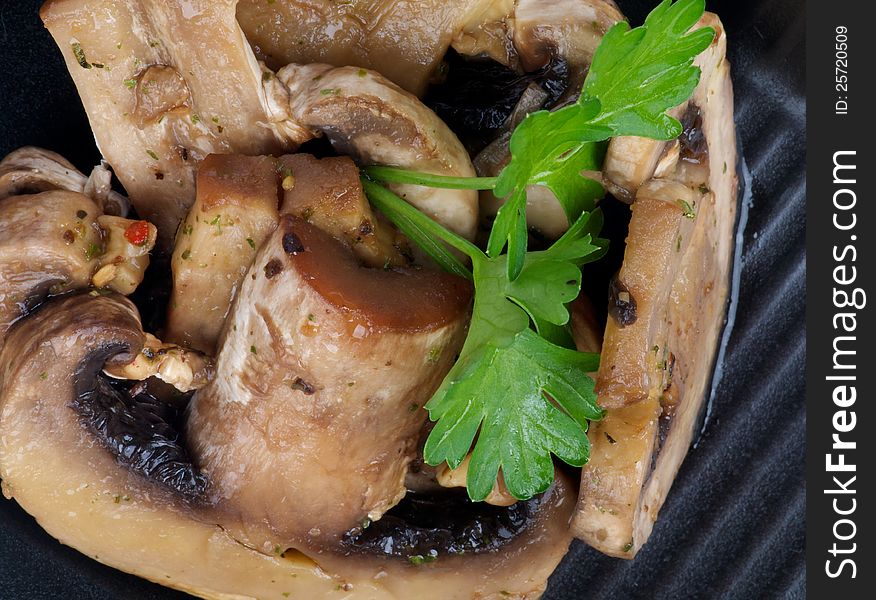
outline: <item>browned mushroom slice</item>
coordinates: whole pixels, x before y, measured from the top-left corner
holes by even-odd
[[[705,196],[678,182],[654,180],[641,188],[634,205],[622,268],[610,284],[608,318],[596,387],[600,405],[605,408],[617,408],[646,400],[662,382],[667,356],[661,343],[666,337],[669,324],[666,320],[666,310],[672,290],[680,274],[682,258],[687,250],[696,221],[696,210],[704,204]]]
[[[172,259],[173,289],[168,311],[167,340],[211,354],[215,353],[217,341],[235,294],[258,249],[276,226],[278,215],[278,162],[271,157],[250,157],[238,155],[211,155],[204,160],[197,176],[197,199],[178,232]]]
[[[394,0],[381,0],[366,2],[337,2],[330,0],[277,0],[266,7],[264,0],[240,0],[237,11],[241,26],[254,47],[258,58],[274,69],[293,63],[301,64],[324,63],[336,66],[353,66],[374,69],[405,89],[416,94],[422,93],[447,50],[454,35],[470,19],[469,14],[491,4],[494,0],[431,0],[414,2]]]
[[[236,0],[220,0],[198,4],[165,0],[139,0],[122,3],[111,0],[50,0],[42,6],[41,17],[60,48],[86,110],[99,148],[116,172],[140,215],[158,225],[162,249],[168,250],[178,225],[194,201],[195,166],[208,154],[222,152],[265,154],[307,140],[308,134],[296,139],[294,128],[270,123],[261,70],[235,18]]]
[[[188,430],[195,456],[212,480],[211,494],[227,509],[223,524],[246,535],[252,545],[326,547],[337,543],[341,536],[367,518],[376,520],[405,494],[404,477],[425,418],[418,405],[435,391],[461,344],[470,294],[466,281],[436,271],[373,269],[361,266],[348,247],[305,221],[287,215],[259,252],[226,324],[214,382],[195,395]],[[344,499],[327,508],[327,498]]]
[[[121,297],[83,294],[52,300],[10,330],[10,343],[0,354],[4,375],[0,384],[0,476],[4,495],[17,501],[50,534],[88,556],[113,567],[207,599],[321,598],[341,590],[352,600],[390,600],[401,597],[462,600],[474,597],[530,597],[544,589],[546,580],[567,549],[570,538],[567,526],[575,493],[563,477],[547,493],[512,512],[441,502],[466,511],[434,514],[427,498],[417,500],[415,515],[400,514],[367,530],[368,536],[349,536],[334,553],[314,556],[319,564],[297,551],[270,548],[265,553],[246,547],[210,521],[217,509],[203,504],[204,477],[191,462],[179,434],[181,413],[138,387],[105,378],[101,370],[121,368],[142,351],[144,337],[134,305]],[[470,550],[460,557],[442,554],[434,563],[432,551],[447,545]],[[329,511],[336,504],[324,498]]]
[[[347,244],[358,258],[367,266],[379,268],[410,266],[412,249],[406,239],[381,217],[373,211],[362,189],[359,170],[353,161],[347,157],[318,159],[306,153],[280,157],[282,195],[281,214],[290,214],[309,222]]]
[[[85,176],[63,157],[56,153],[40,148],[27,146],[17,149],[6,156],[0,163],[0,200],[9,196],[60,189],[82,193],[92,199],[106,215],[126,216],[130,208],[130,204],[127,198],[111,189],[111,173],[105,163],[95,166],[89,177]]]
[[[589,65],[602,37],[613,24],[624,19],[613,0],[519,0],[514,15],[514,43],[524,68],[534,70],[548,64],[552,57],[558,55],[562,56],[579,70],[577,77],[579,87],[583,80],[583,68]]]
[[[378,73],[350,67],[333,68],[326,65],[293,65],[284,66],[277,74],[277,79],[288,88],[288,118],[319,133],[324,133],[339,150],[365,164],[393,165],[423,172],[462,177],[474,176],[475,172],[468,154],[454,132],[416,97],[393,84]],[[476,191],[440,189],[396,184],[389,186],[410,203],[453,231],[470,239],[474,239],[478,217],[478,196]]]
[[[684,152],[675,167],[665,169],[672,181],[651,181],[638,190],[620,283],[612,295],[614,316],[609,318],[597,386],[602,404],[609,407],[605,418],[590,429],[591,460],[583,469],[580,500],[572,524],[575,535],[607,554],[631,559],[646,541],[689,445],[706,395],[725,311],[732,255],[737,193],[735,129],[733,123],[733,98],[728,63],[724,57],[725,39],[716,16],[707,15],[720,34],[708,52],[720,54],[720,58],[709,62],[690,103],[701,129],[695,152]],[[685,198],[673,192],[682,184],[698,198],[696,205],[689,201],[671,217],[668,201]]]
[[[611,141],[607,151],[603,169],[607,184],[611,192],[619,199],[629,203],[635,198],[637,190],[651,178],[665,176],[665,172],[661,173],[661,167],[673,170],[679,157],[679,141],[668,142],[631,136],[616,138]],[[713,72],[726,57],[726,36],[719,18],[714,13],[705,13],[698,25],[703,27],[708,26],[716,29],[716,39],[711,48],[697,56],[694,62],[705,73]],[[688,102],[669,112],[672,116],[681,119],[686,131],[698,135],[696,110],[688,112]],[[684,136],[681,141],[690,142],[689,136]]]

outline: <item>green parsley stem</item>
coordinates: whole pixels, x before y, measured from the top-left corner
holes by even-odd
[[[406,184],[420,185],[434,188],[447,189],[474,190],[491,190],[495,188],[499,177],[456,177],[417,172],[395,167],[377,166],[370,166],[363,169],[366,174],[373,179],[384,182]]]
[[[467,266],[442,243],[443,242],[466,255],[473,260],[484,257],[483,252],[468,240],[448,230],[383,186],[363,176],[362,181],[364,191],[370,202],[388,218],[407,236],[443,268],[452,273],[469,279],[473,277]]]

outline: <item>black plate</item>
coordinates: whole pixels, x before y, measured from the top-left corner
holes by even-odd
[[[805,148],[804,47],[805,15],[803,0],[726,0],[707,3],[722,18],[728,32],[737,98],[737,120],[744,153],[753,178],[750,209],[741,242],[739,296],[735,322],[714,387],[711,411],[703,434],[684,463],[648,543],[633,563],[605,557],[577,542],[554,575],[545,597],[553,600],[586,598],[802,598],[804,594],[804,367],[805,258],[804,247]],[[41,0],[0,1],[0,45],[4,58],[0,76],[0,157],[20,145],[39,145],[59,152],[85,170],[99,159],[85,115],[56,47],[36,16]],[[0,597],[18,599],[177,599],[189,597],[103,566],[54,541],[12,501],[0,501]],[[639,23],[655,0],[618,1],[633,23]]]

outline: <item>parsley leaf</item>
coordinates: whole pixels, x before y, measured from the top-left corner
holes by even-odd
[[[583,466],[589,457],[589,444],[586,434],[587,420],[601,418],[593,388],[595,383],[585,374],[598,368],[598,355],[581,353],[552,345],[526,327],[513,336],[507,346],[486,345],[473,352],[465,350],[443,385],[426,407],[436,424],[425,445],[424,456],[427,463],[435,465],[445,461],[452,467],[457,467],[470,450],[475,435],[479,433],[467,474],[468,494],[473,501],[482,501],[489,495],[501,468],[509,491],[515,498],[525,499],[545,491],[554,479],[554,469],[551,454],[574,466]]]
[[[693,59],[711,44],[716,33],[709,27],[688,32],[702,16],[705,9],[705,0],[680,0],[673,4],[669,0],[665,0],[648,15],[643,26],[633,29],[625,22],[618,23],[607,32],[596,51],[582,94],[583,101],[598,100],[601,106],[600,114],[595,123],[607,126],[617,135],[639,136],[665,140],[677,137],[683,132],[680,122],[664,113],[687,100],[698,83],[700,76],[700,69],[693,65]]]
[[[423,449],[428,464],[456,467],[471,453],[466,483],[471,500],[487,498],[501,469],[511,495],[522,500],[546,490],[554,478],[552,455],[574,466],[582,466],[589,458],[588,422],[602,417],[589,373],[598,369],[599,355],[573,351],[567,305],[581,293],[581,266],[604,255],[608,242],[597,237],[604,221],[596,205],[605,192],[600,184],[586,175],[601,168],[607,139],[624,134],[670,140],[681,133],[681,125],[665,112],[687,100],[701,75],[692,60],[713,41],[714,32],[709,27],[690,32],[705,10],[703,0],[663,0],[638,29],[621,22],[608,31],[598,49],[578,101],[555,112],[539,111],[528,116],[515,130],[510,141],[511,161],[496,178],[462,178],[416,173],[392,167],[363,168],[363,188],[373,204],[444,269],[474,281],[475,293],[471,324],[459,358],[425,408],[436,423]],[[459,189],[490,189],[507,200],[495,220],[485,252],[463,238],[452,233],[373,180]],[[571,225],[566,233],[544,252],[527,252],[526,189],[534,184],[550,188],[561,204]],[[453,250],[471,259],[471,271]]]
[[[467,241],[439,225],[387,189],[363,177],[363,188],[373,203],[411,239],[428,241],[426,248],[441,264],[458,260],[443,244],[447,244],[468,255],[472,262],[475,297],[471,324],[461,355],[435,395],[425,406],[436,425],[425,444],[424,459],[433,466],[445,462],[456,468],[472,450],[468,484],[468,495],[475,501],[483,500],[490,492],[501,467],[510,493],[522,500],[545,490],[553,480],[552,454],[573,465],[581,466],[588,458],[587,420],[601,417],[589,372],[597,370],[598,356],[561,347],[572,338],[564,333],[570,317],[567,305],[579,295],[581,286],[581,265],[603,256],[608,242],[595,237],[602,224],[602,212],[584,213],[563,236],[546,251],[527,253],[519,278],[511,281],[507,276],[507,255],[491,258]],[[530,328],[535,323],[538,333]]]
[[[531,185],[547,186],[555,195],[571,221],[583,210],[590,210],[605,192],[597,182],[588,180],[582,172],[599,170],[601,164],[602,142],[614,136],[635,135],[669,140],[681,134],[681,123],[664,113],[688,99],[699,80],[700,70],[691,63],[711,43],[715,32],[709,27],[688,33],[705,11],[704,0],[664,0],[647,18],[644,25],[631,30],[626,22],[617,23],[607,32],[597,50],[581,94],[576,103],[553,112],[541,111],[529,115],[513,132],[510,145],[512,159],[500,174],[495,189],[496,196],[508,198],[497,216],[488,244],[488,255],[497,256],[508,246],[510,278],[519,276],[527,246],[526,211],[526,188]]]

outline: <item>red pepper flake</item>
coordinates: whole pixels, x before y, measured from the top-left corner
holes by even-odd
[[[130,225],[126,230],[124,235],[128,242],[136,246],[143,246],[148,241],[149,229],[148,223],[145,221],[137,221]]]

